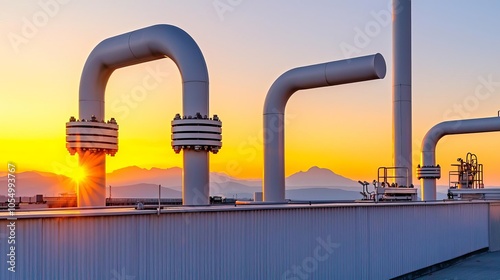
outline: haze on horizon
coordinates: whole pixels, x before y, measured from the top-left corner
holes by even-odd
[[[61,173],[72,172],[78,159],[69,155],[65,148],[65,123],[71,116],[78,116],[78,94],[79,80],[86,58],[95,45],[106,38],[157,23],[173,24],[187,31],[203,50],[210,74],[210,114],[219,114],[223,123],[223,146],[219,154],[211,156],[211,170],[240,178],[261,178],[263,161],[262,132],[262,109],[266,93],[275,79],[284,72],[296,67],[380,52],[385,58],[388,70],[384,80],[298,92],[288,103],[286,115],[286,175],[315,166],[321,166],[352,179],[373,180],[379,166],[392,166],[391,129],[392,59],[391,27],[388,0],[326,1],[227,1],[223,0],[194,2],[176,1],[149,1],[148,5],[134,1],[72,1],[68,0],[12,1],[1,0],[0,5],[1,62],[0,137],[0,160],[16,162],[20,171],[33,170]],[[500,1],[443,1],[413,0],[413,126],[414,168],[418,164],[421,139],[432,126],[444,120],[495,116],[500,107],[500,67],[497,60],[500,41],[498,35]],[[182,156],[174,153],[170,146],[170,121],[181,109],[181,85],[179,72],[171,60],[161,60],[118,70],[112,75],[106,91],[106,118],[115,117],[120,125],[119,150],[116,156],[107,158],[107,172],[135,164],[144,168],[182,166]],[[484,167],[485,185],[500,185],[499,133],[444,137],[437,149],[437,162],[443,167],[440,185],[446,185],[449,166],[469,151],[477,154]]]
[[[161,198],[181,198],[182,192],[182,169],[178,167],[165,169],[155,168],[148,169],[135,166],[131,166],[115,170],[107,174],[106,197],[121,198],[158,198],[158,185],[161,185]],[[328,169],[314,166],[305,171],[300,171],[291,175],[286,178],[286,198],[297,200],[355,200],[361,198],[360,191],[362,186],[355,180],[342,176]],[[68,177],[47,172],[28,171],[16,174],[17,182],[20,187],[17,193],[24,200],[39,194],[49,197],[53,196],[68,195],[75,193],[79,182],[77,177]],[[210,176],[210,195],[231,198],[252,199],[255,192],[262,191],[262,180],[248,180],[232,177],[222,173],[212,172]],[[2,193],[7,193],[7,176],[0,174],[0,198],[5,197]],[[446,198],[448,186],[438,186],[438,199]],[[374,190],[371,184],[368,189]]]

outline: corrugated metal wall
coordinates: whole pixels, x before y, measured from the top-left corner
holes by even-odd
[[[490,203],[490,214],[489,212],[490,220],[490,230],[489,237],[490,235],[489,243],[490,251],[500,251],[500,202],[496,202],[498,203]]]
[[[16,240],[17,273],[7,271],[6,221],[2,220],[1,231],[0,279],[199,279],[386,279],[397,276],[483,248],[488,247],[488,203],[455,203],[450,204],[422,204],[402,205],[379,204],[375,206],[335,206],[271,209],[254,208],[241,211],[208,211],[138,215],[52,218],[29,218],[16,220]]]

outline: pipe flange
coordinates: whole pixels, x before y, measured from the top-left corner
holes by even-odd
[[[92,116],[90,120],[84,120],[86,119],[78,120],[72,116],[69,122],[66,123],[66,147],[72,156],[76,153],[90,152],[95,153],[105,153],[109,155],[114,156],[118,150],[118,126],[115,119],[113,118],[106,122],[97,120],[95,116]]]
[[[199,112],[194,116],[185,116],[181,117],[180,114],[176,114],[175,118],[171,121],[172,129],[171,144],[173,149],[177,153],[184,149],[199,151],[206,151],[216,154],[222,146],[222,123],[216,114],[211,119],[206,115],[202,116]]]
[[[418,165],[417,170],[417,178],[420,179],[440,179],[441,175],[441,169],[439,165],[435,166],[422,166]]]

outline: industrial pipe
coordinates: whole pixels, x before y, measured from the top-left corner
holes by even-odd
[[[266,96],[264,107],[264,180],[263,185],[264,201],[281,202],[285,200],[284,141],[284,115],[286,103],[293,93],[299,90],[344,84],[383,78],[386,73],[386,66],[384,58],[381,54],[376,54],[367,56],[337,61],[314,65],[296,68],[288,71],[283,74],[273,83]]]
[[[435,152],[436,146],[439,140],[446,135],[463,134],[490,132],[496,132],[500,131],[500,117],[491,117],[487,118],[483,118],[462,120],[448,121],[442,122],[436,125],[429,130],[424,137],[422,142],[421,159],[421,163],[417,169],[417,176],[420,181],[421,178],[421,200],[436,200],[436,179],[440,179],[440,167],[436,163]]]
[[[407,167],[395,169],[396,183],[401,186],[412,183],[412,176],[411,172],[407,176],[405,170],[412,170],[412,102],[411,39],[411,0],[394,0],[393,3],[393,132],[393,163],[395,167]]]
[[[113,37],[103,41],[96,46],[89,56],[84,66],[80,84],[79,105],[79,119],[89,119],[93,117],[99,121],[104,120],[105,114],[104,98],[106,85],[110,76],[116,69],[145,62],[168,57],[174,61],[181,73],[183,88],[183,117],[177,116],[173,123],[178,131],[181,126],[189,128],[179,132],[172,127],[173,137],[172,145],[177,153],[183,148],[183,157],[184,161],[182,185],[184,205],[204,205],[209,204],[209,162],[208,151],[217,151],[220,147],[220,121],[207,118],[209,111],[209,83],[207,67],[202,52],[194,40],[184,31],[177,27],[169,25],[155,25]],[[92,172],[91,177],[80,189],[85,190],[88,198],[84,206],[102,206],[105,202],[105,157],[102,149],[87,150],[80,153],[80,164],[84,165],[92,162]],[[219,132],[214,143],[210,137],[198,137],[202,135],[214,134],[191,130],[200,126],[214,127]],[[178,136],[182,132],[195,138],[174,139],[174,134]],[[174,142],[187,144],[174,146]]]

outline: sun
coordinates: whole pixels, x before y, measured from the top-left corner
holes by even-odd
[[[84,168],[82,167],[78,167],[74,169],[71,175],[71,179],[77,183],[79,183],[86,179],[86,173]]]

